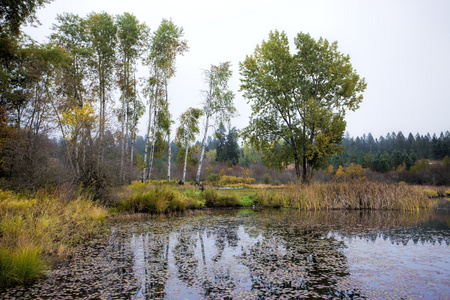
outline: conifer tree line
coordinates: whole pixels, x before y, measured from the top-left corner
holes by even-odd
[[[385,172],[389,171],[403,165],[409,170],[419,159],[436,160],[443,160],[446,156],[450,158],[450,131],[443,133],[430,135],[429,133],[422,135],[409,133],[406,137],[400,130],[398,133],[392,132],[378,138],[374,138],[371,133],[360,137],[352,138],[347,133],[341,144],[344,148],[342,152],[333,156],[330,161],[335,170],[341,165],[345,167],[353,163],[361,165],[364,168],[370,168],[374,171]]]

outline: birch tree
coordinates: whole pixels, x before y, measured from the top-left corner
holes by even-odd
[[[161,104],[165,101],[167,104],[169,100],[168,91],[168,85],[169,81],[175,74],[175,64],[177,55],[181,55],[188,50],[187,41],[182,39],[184,35],[182,27],[178,27],[170,20],[163,19],[159,27],[153,35],[150,48],[150,53],[145,63],[149,66],[150,72],[150,76],[148,82],[146,91],[149,99],[149,121],[144,159],[145,166],[144,169],[143,179],[149,181],[151,174],[156,140],[156,136],[158,120],[157,119],[158,113],[161,109]],[[147,156],[149,161],[147,166]],[[148,152],[150,147],[150,154]]]
[[[65,141],[66,147],[70,146],[71,150],[68,150],[68,156],[78,175],[80,170],[80,166],[85,160],[85,148],[91,139],[91,134],[92,126],[86,126],[87,122],[68,122],[64,121],[63,115],[74,115],[79,116],[81,111],[85,111],[86,106],[92,106],[92,97],[90,97],[91,92],[87,80],[89,64],[92,54],[92,50],[89,46],[88,41],[88,28],[85,19],[73,14],[62,14],[57,17],[57,24],[54,24],[52,28],[51,41],[63,50],[70,58],[65,64],[61,71],[60,76],[57,81],[57,89],[60,96],[58,101],[53,101],[52,105],[60,130]],[[71,123],[77,127],[70,130],[72,132],[66,132],[66,126],[60,125],[63,123]]]
[[[219,66],[212,65],[210,70],[205,71],[205,75],[208,86],[208,90],[204,91],[205,97],[206,98],[204,103],[203,112],[205,116],[205,121],[204,134],[201,147],[201,151],[197,173],[195,183],[197,185],[199,184],[207,136],[209,127],[219,124],[227,123],[229,124],[231,118],[236,115],[236,109],[233,102],[234,96],[233,92],[228,89],[228,81],[232,75],[231,66],[230,62],[226,62],[218,65]],[[211,117],[215,117],[215,124],[210,124]]]
[[[92,13],[87,17],[88,36],[93,55],[90,62],[92,74],[96,81],[94,85],[94,89],[99,99],[99,133],[100,140],[101,142],[105,131],[106,115],[106,107],[107,97],[113,83],[115,62],[116,64],[115,48],[117,40],[116,36],[117,28],[113,21],[113,17],[105,12],[101,13]]]
[[[185,150],[185,154],[183,172],[183,176],[180,184],[184,184],[186,177],[187,160],[188,158],[190,144],[195,140],[195,135],[199,133],[199,119],[203,114],[203,110],[194,108],[190,108],[180,116],[180,125],[177,129],[176,140],[178,148]]]
[[[125,162],[129,135],[130,131],[136,129],[137,119],[142,116],[142,111],[137,94],[135,78],[137,60],[142,53],[147,42],[149,30],[145,24],[140,24],[135,16],[129,13],[125,13],[116,18],[118,45],[118,55],[119,59],[118,66],[118,81],[121,92],[121,108],[119,111],[119,120],[121,123],[121,179],[125,180],[124,164]],[[135,137],[134,131],[131,137]],[[133,154],[131,150],[131,158]]]

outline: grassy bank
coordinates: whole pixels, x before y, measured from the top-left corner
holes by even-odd
[[[430,187],[410,186],[405,184],[372,182],[364,180],[353,180],[345,182],[312,183],[307,185],[303,184],[293,184],[280,186],[260,185],[254,187],[246,185],[244,189],[215,190],[212,188],[201,191],[193,185],[187,185],[183,186],[154,183],[147,184],[137,183],[122,188],[114,205],[114,212],[137,213],[181,211],[187,209],[194,209],[206,207],[240,207],[253,205],[268,207],[291,207],[304,210],[353,209],[416,210],[428,208],[434,206],[434,201],[430,200],[431,196]]]
[[[25,283],[37,277],[56,260],[69,256],[76,245],[86,241],[99,233],[105,228],[103,225],[107,215],[107,210],[96,204],[86,195],[78,195],[69,200],[68,194],[59,189],[58,193],[39,192],[32,195],[22,195],[7,191],[0,191],[0,286],[7,286]]]
[[[260,190],[255,200],[256,204],[261,206],[280,207],[293,207],[306,210],[337,209],[362,209],[415,210],[424,209],[432,207],[434,203],[428,196],[426,192],[420,187],[394,183],[390,184],[365,181],[360,180],[346,182],[312,183],[308,185],[296,185],[292,184],[283,189],[274,191],[268,190]]]

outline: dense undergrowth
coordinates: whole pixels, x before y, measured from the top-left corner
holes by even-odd
[[[106,208],[94,203],[88,195],[80,194],[70,197],[60,189],[58,193],[41,192],[26,195],[7,191],[0,191],[0,286],[8,286],[25,283],[41,275],[44,270],[49,267],[55,259],[67,257],[73,252],[75,246],[88,240],[107,228],[103,225],[108,213]]]

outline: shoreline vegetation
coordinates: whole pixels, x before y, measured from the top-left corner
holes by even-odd
[[[242,189],[215,190],[213,186],[207,185],[203,191],[194,185],[187,183],[182,187],[174,182],[168,184],[161,181],[155,181],[148,183],[134,182],[112,192],[113,196],[108,204],[101,204],[93,199],[91,195],[63,186],[51,191],[39,191],[35,193],[20,193],[8,191],[0,191],[0,286],[10,286],[27,283],[41,276],[46,270],[58,262],[70,258],[77,246],[108,233],[107,219],[125,215],[174,212],[195,209],[222,207],[260,207],[289,208],[308,211],[317,210],[359,210],[394,210],[409,211],[426,210],[435,206],[434,197],[443,193],[449,196],[450,191],[440,188],[407,185],[400,183],[380,183],[358,179],[353,181],[303,184],[291,184],[278,186],[266,185],[242,185]]]

